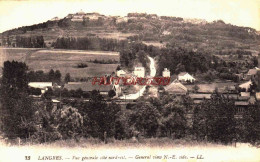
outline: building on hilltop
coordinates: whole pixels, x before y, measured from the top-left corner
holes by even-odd
[[[99,18],[106,17],[104,15],[100,15],[99,13],[94,12],[92,13],[86,13],[85,17],[84,18],[91,20],[98,20]]]
[[[72,15],[71,21],[78,22],[83,22],[85,15],[86,17],[86,12],[85,14],[82,10],[80,12],[76,12],[78,13]]]
[[[57,21],[61,19],[57,17],[56,17],[55,17],[50,20],[52,21]]]
[[[128,17],[117,17],[116,20],[117,25],[118,23],[127,22],[128,22]]]

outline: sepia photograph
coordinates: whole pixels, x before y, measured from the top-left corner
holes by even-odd
[[[260,0],[0,0],[0,162],[38,162],[43,161],[88,162],[108,161],[129,162],[135,161],[185,162],[260,162]]]

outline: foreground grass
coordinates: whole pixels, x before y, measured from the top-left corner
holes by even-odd
[[[133,147],[131,148],[140,147],[157,147],[172,148],[179,147],[177,148],[184,147],[214,147],[212,148],[221,147],[239,147],[243,146],[252,147],[249,143],[234,143],[226,145],[219,143],[215,143],[203,141],[199,141],[186,139],[177,139],[173,140],[168,138],[144,138],[137,140],[138,139],[133,139],[117,140],[110,138],[107,141],[107,143],[105,143],[101,140],[96,138],[80,138],[79,140],[71,139],[63,140],[59,140],[51,142],[41,143],[34,143],[27,141],[28,142],[21,141],[20,147],[21,146],[31,146],[58,147],[67,147],[72,148],[77,147],[81,148],[94,147],[111,147],[128,148]],[[11,142],[4,142],[0,143],[0,145],[11,146],[18,146],[17,139],[15,142],[14,140]]]
[[[242,144],[240,143],[236,145],[227,145],[205,142],[199,142],[188,140],[172,140],[168,138],[155,138],[136,140],[131,139],[122,141],[109,139],[107,144],[106,144],[98,139],[90,138],[86,139],[82,137],[79,141],[71,140],[59,140],[51,143],[35,144],[31,144],[27,143],[24,145],[19,146],[15,145],[9,146],[5,144],[0,145],[0,151],[3,156],[2,159],[6,159],[8,161],[24,161],[24,157],[29,155],[32,157],[31,161],[38,161],[43,156],[61,156],[66,161],[118,161],[130,161],[128,162],[137,161],[186,161],[193,162],[208,161],[213,162],[224,161],[259,162],[260,156],[260,150],[247,144]],[[168,159],[164,156],[175,157],[177,159]],[[140,159],[140,157],[145,157],[149,159]],[[101,158],[106,157],[108,158],[105,160]],[[14,152],[18,153],[14,156],[13,156]],[[203,157],[203,159],[199,159],[198,157]],[[74,159],[77,156],[78,160]]]

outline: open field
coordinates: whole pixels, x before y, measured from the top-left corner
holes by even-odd
[[[172,140],[167,138],[157,139],[152,138],[150,139],[145,139],[138,142],[133,140],[111,141],[107,144],[95,139],[81,139],[77,142],[73,140],[64,140],[58,141],[48,144],[49,143],[35,145],[15,146],[8,147],[4,145],[0,146],[0,148],[2,155],[1,159],[13,159],[9,161],[23,161],[25,156],[31,155],[31,161],[37,161],[40,156],[62,156],[63,160],[68,161],[100,161],[102,156],[112,157],[124,157],[123,161],[130,161],[136,160],[141,161],[213,161],[251,161],[249,162],[259,161],[260,155],[260,150],[247,144],[242,144],[240,143],[236,145],[225,145],[202,142],[194,142],[182,140]],[[171,157],[175,155],[175,159],[165,159],[164,155]],[[84,157],[96,157],[98,159],[81,159]],[[199,154],[204,159],[196,159]],[[73,159],[73,156],[81,157],[77,160]],[[146,160],[139,157],[147,156]],[[15,152],[16,152],[16,156],[10,156]],[[104,161],[112,161],[109,158]],[[186,156],[188,158],[182,158],[182,156]],[[156,158],[153,156],[162,156]],[[123,160],[118,159],[119,162]]]
[[[51,69],[60,70],[63,78],[67,72],[73,77],[91,77],[95,76],[99,77],[106,74],[109,74],[115,70],[118,64],[96,64],[87,61],[94,61],[95,59],[100,60],[110,60],[108,59],[119,61],[119,53],[115,52],[101,51],[92,51],[72,50],[68,50],[36,49],[16,49],[14,48],[10,49],[6,49],[2,48],[4,49],[0,49],[1,53],[1,67],[3,67],[3,62],[7,60],[25,61],[28,66],[30,70],[42,70],[47,73]],[[85,68],[79,68],[75,67],[80,63],[85,63],[89,66]]]
[[[216,89],[214,88],[218,88],[219,91],[221,91],[225,90],[226,86],[227,87],[235,86],[237,84],[233,82],[223,82],[219,83],[215,82],[217,83],[208,83],[196,84],[199,88],[199,90],[197,91],[206,93],[211,92],[212,92]],[[195,84],[193,85],[184,85],[186,86],[188,90],[193,90],[193,88],[195,85]]]
[[[33,51],[36,49],[30,49],[24,48],[26,49],[20,48],[15,49],[13,48],[0,48],[0,59],[1,57],[0,61],[1,61],[0,67],[4,66],[3,65],[3,62],[7,60],[23,61],[24,61],[24,59],[26,55],[29,51]]]

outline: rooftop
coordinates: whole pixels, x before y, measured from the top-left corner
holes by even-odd
[[[98,83],[97,83],[94,85],[92,85],[92,82],[72,82],[74,83],[69,83],[64,85],[64,89],[65,88],[69,90],[73,90],[82,89],[84,91],[88,91],[97,90],[101,92],[107,92],[111,90],[112,89],[112,85],[98,85]]]

